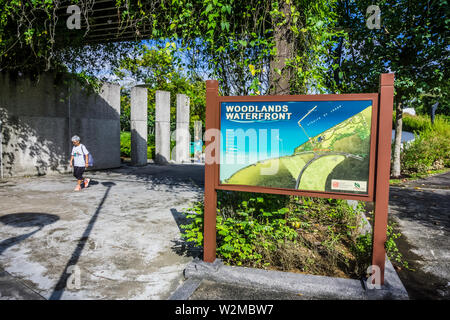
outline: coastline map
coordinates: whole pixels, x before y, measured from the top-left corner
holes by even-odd
[[[220,184],[243,185],[315,191],[368,194],[370,140],[372,109],[372,100],[347,100],[340,101],[223,102],[221,104],[221,121]]]

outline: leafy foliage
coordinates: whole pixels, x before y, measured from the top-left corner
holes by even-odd
[[[425,173],[431,170],[437,170],[442,169],[445,167],[450,167],[450,125],[447,123],[439,127],[429,127],[415,135],[415,140],[406,145],[401,155],[402,167],[403,174]],[[442,132],[439,128],[443,128]]]
[[[282,0],[278,1],[256,0],[243,1],[223,0],[170,0],[142,1],[116,0],[115,4],[119,26],[118,33],[135,29],[137,41],[140,28],[144,25],[150,30],[153,40],[170,39],[178,44],[177,50],[184,50],[186,62],[193,73],[188,75],[189,79],[202,69],[210,77],[218,79],[224,94],[260,94],[268,91],[279,75],[289,72],[291,93],[307,92],[313,86],[320,91],[324,90],[325,67],[322,62],[341,33],[334,28],[336,18],[334,7],[337,0],[316,0],[312,2],[304,0]],[[0,17],[0,70],[16,70],[37,72],[67,66],[72,72],[82,70],[96,74],[106,65],[117,67],[116,62],[136,49],[133,43],[86,44],[84,40],[91,30],[89,22],[95,0],[75,0],[72,4],[78,4],[82,10],[83,30],[68,30],[60,16],[64,9],[61,1],[39,0],[0,0],[3,10]],[[281,58],[280,45],[283,41],[289,43],[288,59]],[[153,72],[155,78],[171,72],[163,68]],[[167,57],[148,54],[147,58],[158,59]]]
[[[259,194],[223,191],[218,193],[218,213],[216,222],[217,236],[217,254],[226,264],[248,266],[332,276],[359,278],[365,276],[366,268],[371,264],[372,242],[372,232],[363,232],[367,221],[362,219],[361,213],[365,210],[362,202],[358,202],[355,209],[343,200],[323,199],[265,194],[263,199]],[[184,229],[183,237],[197,247],[203,247],[204,208],[202,202],[196,202],[191,208],[184,210],[189,222],[181,227]],[[398,264],[407,266],[395,243],[400,234],[394,232],[393,225],[389,223],[386,246],[388,257]]]
[[[415,140],[404,145],[401,155],[402,171],[403,176],[419,176],[439,170],[445,167],[450,167],[450,118],[443,115],[437,115],[433,125],[429,117],[422,115],[412,116],[414,115],[403,114],[403,129],[415,133]],[[396,118],[394,114],[393,121]]]
[[[433,129],[437,132],[443,134],[450,130],[450,118],[443,115],[437,115],[434,124],[432,124],[430,118],[426,116],[420,115],[416,116],[405,114],[403,116],[403,130],[413,132],[417,132],[424,131],[428,129]]]
[[[395,72],[395,82],[396,102],[406,102],[432,94],[439,96],[446,93],[444,89],[448,84],[448,72],[449,52],[445,42],[449,34],[449,21],[446,17],[447,8],[447,1],[413,2],[405,0],[384,0],[377,3],[381,11],[381,29],[369,29],[366,25],[366,9],[374,2],[367,0],[359,1],[340,1],[337,10],[340,17],[339,26],[346,30],[347,36],[341,39],[343,44],[335,48],[334,53],[336,64],[330,70],[331,78],[336,81],[330,81],[330,85],[335,85],[335,92],[377,92],[379,73]]]
[[[217,224],[217,253],[219,258],[232,265],[237,265],[272,268],[289,271],[295,270],[317,274],[334,275],[338,274],[344,276],[357,276],[365,269],[355,260],[356,250],[347,244],[353,243],[355,247],[358,242],[360,222],[358,212],[362,207],[355,211],[344,201],[290,197],[273,195],[266,195],[262,198],[256,194],[232,192],[220,192],[219,197]],[[203,202],[198,202],[186,211],[189,223],[181,227],[185,230],[184,236],[186,240],[200,247],[203,245]],[[366,264],[371,251],[371,247],[360,247],[358,257],[366,257],[360,261]]]
[[[353,1],[343,0],[338,2],[337,11],[339,18],[338,26],[344,29],[347,37],[339,39],[339,45],[333,48],[333,57],[329,62],[329,88],[338,93],[357,92],[378,92],[378,78],[381,73],[395,72],[395,101],[397,113],[396,130],[401,131],[401,111],[403,107],[425,106],[424,109],[429,109],[434,102],[439,101],[442,109],[449,104],[449,48],[446,44],[449,34],[448,4],[446,0],[428,1],[390,0],[377,1],[381,15],[380,29],[369,29],[366,24],[366,10],[374,2],[369,0]],[[392,175],[397,176],[401,174],[400,142],[397,138],[394,145]]]
[[[130,132],[122,131],[120,135],[120,146],[121,156],[126,157],[130,157],[131,155],[131,134]],[[150,135],[148,136],[147,145],[148,143],[147,150],[147,159],[153,159],[155,154],[155,146],[154,135]]]
[[[157,90],[164,90],[170,92],[171,102],[171,131],[175,130],[176,122],[176,94],[186,94],[190,99],[190,115],[191,129],[195,120],[203,120],[205,116],[205,82],[198,78],[188,77],[185,66],[177,52],[177,45],[173,42],[164,43],[156,43],[151,47],[144,43],[136,46],[135,56],[129,56],[119,61],[119,65],[115,70],[115,74],[121,79],[132,78],[139,83],[144,83],[148,90],[148,129],[150,133],[154,134],[155,116],[155,96]],[[129,92],[122,90],[124,94],[122,108],[124,112],[123,129],[128,128],[127,123],[129,116],[130,105]]]

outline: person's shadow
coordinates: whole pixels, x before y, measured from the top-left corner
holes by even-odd
[[[101,184],[106,188],[105,193],[102,199],[97,207],[95,211],[78,242],[78,243],[75,249],[72,253],[56,285],[49,299],[52,300],[57,300],[61,299],[66,287],[70,274],[68,273],[70,266],[75,266],[78,262],[84,249],[86,241],[83,241],[83,239],[88,239],[103,206],[107,198],[112,187],[116,185],[114,182],[102,182]]]
[[[9,238],[0,242],[0,255],[9,248],[30,237],[44,228],[44,226],[51,224],[59,220],[59,217],[56,215],[44,213],[26,212],[24,213],[16,213],[4,215],[0,217],[0,222],[4,225],[11,226],[17,228],[23,228],[36,227],[37,229],[31,232],[21,235]]]

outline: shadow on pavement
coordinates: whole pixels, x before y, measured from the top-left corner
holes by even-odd
[[[17,228],[22,228],[37,227],[37,229],[31,232],[22,235],[9,238],[0,242],[0,255],[6,250],[12,246],[30,237],[34,234],[40,231],[45,226],[53,223],[59,220],[59,217],[56,215],[44,213],[26,212],[24,213],[18,213],[8,214],[0,217],[0,222],[4,225],[11,226]]]
[[[184,256],[192,257],[196,258],[202,256],[203,249],[197,247],[192,243],[187,242],[187,241],[183,239],[181,240],[173,241],[174,245],[173,244],[172,249],[176,254]],[[170,209],[170,210],[174,219],[177,224],[180,233],[182,237],[186,235],[186,230],[180,226],[185,225],[190,222],[186,215],[179,211],[173,208]]]
[[[391,186],[389,204],[390,215],[395,222],[399,222],[411,227],[407,230],[399,224],[395,228],[395,232],[403,232],[402,236],[396,240],[399,251],[403,256],[404,260],[408,262],[409,268],[404,267],[397,271],[409,294],[411,299],[449,300],[450,296],[450,284],[446,278],[437,275],[444,272],[449,264],[448,258],[448,236],[450,232],[450,217],[449,213],[450,203],[449,191],[450,187],[450,172],[444,174],[408,182],[401,186]],[[439,274],[436,270],[441,270]]]
[[[450,206],[450,197],[446,194],[441,194],[428,190],[418,190],[395,188],[390,187],[390,206],[394,205],[398,217],[402,219],[416,221],[425,226],[434,228],[438,227],[442,227],[446,232],[450,232],[450,216],[448,213]]]
[[[167,191],[192,190],[193,187],[200,188],[204,187],[204,165],[184,164],[174,164],[162,165],[150,164],[140,167],[136,167],[126,164],[121,167],[113,170],[113,173],[122,175],[125,181],[133,181],[146,183],[148,190],[159,190],[162,184]],[[120,179],[115,175],[114,180],[120,181]]]
[[[50,297],[50,300],[56,300],[60,299],[66,287],[67,282],[70,276],[68,272],[69,268],[76,265],[81,255],[88,238],[92,230],[100,212],[107,198],[111,188],[116,184],[113,182],[102,182],[103,186],[107,187],[107,188],[103,197],[94,214],[90,220],[83,234],[78,241],[77,247],[75,249],[65,267]]]

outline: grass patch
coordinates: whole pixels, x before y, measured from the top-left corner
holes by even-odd
[[[442,131],[442,129],[447,130],[450,122],[450,117],[443,115],[436,115],[434,124],[431,124],[431,120],[429,116],[425,115],[411,115],[404,112],[402,119],[402,130],[412,132],[416,132],[417,133],[424,130],[434,128],[438,131]],[[395,112],[393,115],[393,128],[395,128]]]
[[[393,185],[397,185],[402,184],[409,181],[413,181],[415,180],[422,179],[439,174],[445,173],[450,171],[450,168],[443,168],[445,169],[434,170],[430,170],[424,173],[414,173],[404,177],[394,179],[390,179],[390,184]]]

